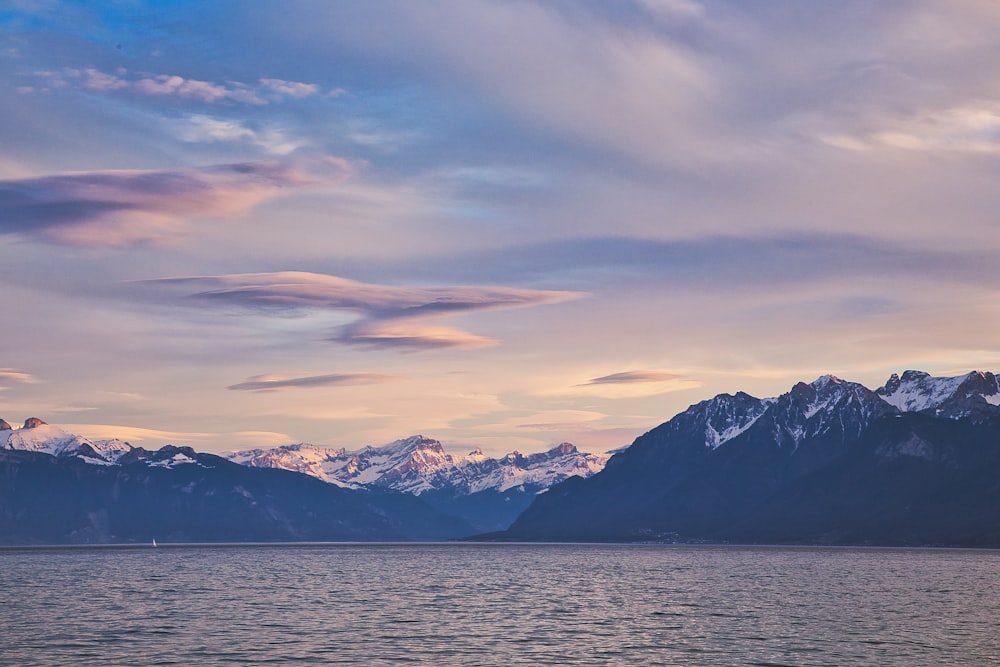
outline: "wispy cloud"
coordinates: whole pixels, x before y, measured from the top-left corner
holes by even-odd
[[[207,143],[226,142],[245,143],[257,146],[274,155],[286,155],[294,151],[302,145],[304,141],[292,139],[285,130],[271,128],[253,128],[238,120],[226,119],[199,114],[192,114],[180,119],[171,119],[168,124],[178,138],[189,143]]]
[[[241,448],[257,446],[274,446],[293,442],[293,438],[287,434],[269,431],[243,431],[225,432],[183,431],[165,430],[113,424],[60,423],[59,427],[92,440],[117,438],[135,445],[140,445],[147,448],[156,448],[166,444],[193,446],[201,451],[207,447],[216,452],[228,448]]]
[[[583,395],[607,398],[633,398],[663,394],[696,388],[702,385],[701,381],[694,380],[684,374],[654,370],[634,370],[613,373],[592,378],[588,381],[567,387],[551,381],[541,394],[546,395]]]
[[[263,392],[294,388],[311,388],[337,386],[348,386],[383,383],[401,379],[397,376],[368,373],[346,373],[344,374],[332,374],[313,376],[289,377],[269,375],[260,375],[249,378],[243,382],[226,387],[231,390]]]
[[[819,139],[825,143],[839,148],[862,151],[882,148],[926,152],[942,152],[1000,154],[1000,99],[989,102],[980,102],[897,117],[872,120],[874,126],[859,134],[823,134]]]
[[[645,29],[625,28],[607,23],[605,14],[580,7],[567,8],[549,3],[494,3],[471,1],[418,9],[405,4],[398,6],[395,21],[350,25],[354,35],[346,38],[369,42],[438,71],[450,71],[468,86],[519,118],[564,139],[659,164],[689,159],[702,148],[696,143],[717,131],[707,113],[707,101],[717,99],[717,83],[708,68],[682,43]],[[673,13],[695,10],[691,3],[674,2]],[[517,35],[517,49],[510,48],[509,35]],[[323,26],[341,32],[343,26]]]
[[[56,88],[69,87],[78,87],[88,91],[101,93],[126,92],[142,96],[172,98],[214,104],[228,102],[260,106],[287,98],[301,98],[318,94],[319,85],[273,78],[262,78],[254,85],[233,81],[221,83],[188,78],[175,74],[154,74],[146,73],[134,74],[121,67],[113,74],[93,68],[66,68],[60,71],[46,71],[36,73],[48,86]]]
[[[676,374],[656,371],[625,371],[591,379],[579,386],[588,386],[608,384],[628,384],[641,383],[660,382],[678,379],[680,376]]]
[[[234,217],[287,189],[343,178],[350,172],[347,163],[333,158],[308,165],[292,162],[260,161],[161,171],[99,171],[62,174],[34,178],[0,180],[0,234],[20,234],[39,239],[83,246],[122,246],[176,239],[183,234],[192,218]]]
[[[550,304],[583,297],[579,292],[537,290],[496,286],[405,287],[370,284],[330,275],[301,272],[279,272],[151,280],[143,284],[197,289],[186,295],[206,304],[228,304],[260,311],[298,309],[315,309],[352,312],[362,315],[360,320],[340,328],[330,340],[364,347],[425,349],[442,348],[472,348],[495,344],[493,340],[448,327],[428,325],[427,320],[480,311]]]
[[[318,86],[314,84],[270,78],[261,78],[260,83],[267,88],[277,93],[288,96],[298,98],[310,96],[316,94],[319,90]]]
[[[648,284],[651,279],[676,289],[757,289],[766,285],[786,285],[791,274],[801,282],[827,282],[840,278],[867,276],[980,284],[1000,278],[1000,268],[988,255],[948,247],[930,248],[914,245],[910,239],[885,240],[855,234],[794,232],[785,234],[704,236],[688,239],[656,239],[606,236],[520,244],[474,253],[463,265],[472,277],[506,276],[510,280],[560,280],[595,285],[594,276],[602,276],[604,284]],[[410,267],[412,272],[429,279],[435,277],[444,263],[422,260]],[[449,266],[451,276],[456,268]]]
[[[9,381],[31,383],[36,381],[33,375],[13,368],[0,368],[0,381]]]

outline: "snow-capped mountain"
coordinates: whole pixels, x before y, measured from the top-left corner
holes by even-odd
[[[68,443],[64,433],[49,432],[53,437],[46,442],[44,425],[32,425],[30,433],[10,434],[24,429],[6,429],[7,443],[27,448],[0,447],[0,545],[57,544],[177,542],[362,541],[440,540],[470,535],[475,529],[466,521],[440,511],[408,494],[344,489],[303,474],[277,469],[248,467],[186,447],[166,446],[152,452],[136,447],[121,455],[114,465],[82,452],[89,447],[83,442],[72,454],[72,446],[60,448],[57,442]],[[49,453],[46,449],[57,449],[61,454]]]
[[[741,435],[763,418],[771,421],[774,441],[779,446],[794,446],[803,441],[846,426],[856,435],[875,419],[900,412],[929,412],[936,416],[955,419],[1000,414],[1000,384],[994,373],[976,371],[953,377],[934,377],[923,371],[907,370],[901,376],[893,374],[884,386],[873,391],[858,383],[845,381],[832,375],[823,375],[811,383],[799,382],[787,393],[777,397],[759,399],[740,391],[736,395],[722,394],[693,405],[659,428],[688,432],[704,432],[704,447],[714,449]]]
[[[58,427],[51,425],[35,417],[27,418],[21,428],[16,429],[4,420],[0,419],[0,449],[9,449],[40,452],[60,457],[75,456],[85,459],[92,463],[105,464],[113,464],[134,448],[128,443],[118,439],[112,439],[92,441],[77,435],[70,434]]]
[[[487,457],[478,448],[466,455],[448,454],[439,441],[417,435],[377,447],[371,446],[352,451],[302,444],[288,445],[271,449],[259,449],[231,452],[223,455],[233,461],[255,467],[274,467],[306,473],[332,483],[349,488],[373,487],[391,489],[417,495],[429,492],[446,490],[454,495],[467,495],[489,490],[501,492],[516,488],[537,492],[572,475],[587,477],[602,469],[610,454],[585,454],[569,443],[562,443],[546,452],[526,455],[514,451],[498,459]]]
[[[974,372],[954,377],[934,377],[920,371],[906,371],[875,391],[827,374],[810,383],[799,382],[779,397],[759,399],[744,393],[722,394],[695,405],[642,436],[608,461],[604,470],[588,479],[559,483],[535,500],[501,537],[508,539],[723,539],[766,541],[1000,544],[1000,421],[1000,389],[994,373]]]
[[[900,376],[893,374],[885,385],[876,392],[882,399],[904,412],[932,412],[937,416],[955,419],[966,417],[976,418],[1000,413],[1000,387],[996,376],[990,372],[973,371],[965,375],[950,377],[933,377],[922,371],[908,370]]]

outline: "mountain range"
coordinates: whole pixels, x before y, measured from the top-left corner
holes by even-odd
[[[449,539],[474,532],[475,528],[459,518],[442,513],[412,495],[388,490],[345,489],[298,472],[244,466],[219,456],[170,445],[151,452],[118,440],[91,441],[31,417],[18,430],[0,422],[0,544],[33,544],[163,542],[328,541],[389,541]]]
[[[116,439],[91,441],[31,417],[18,429],[0,419],[0,544],[161,541],[436,540],[470,536],[487,540],[713,542],[828,544],[1000,546],[1000,388],[995,374],[978,371],[955,377],[934,377],[921,371],[905,371],[875,390],[829,375],[796,384],[781,396],[759,399],[743,392],[722,394],[696,404],[612,454],[587,455],[566,442],[542,453],[491,458],[476,450],[464,456],[448,454],[438,441],[420,436],[351,451],[304,444],[212,455],[173,445],[151,452]]]
[[[800,382],[779,397],[760,399],[744,393],[722,394],[693,406],[635,440],[631,446],[612,457],[602,472],[589,479],[572,478],[542,494],[506,531],[487,537],[511,540],[556,540],[693,541],[771,543],[1000,546],[1000,390],[994,373],[974,372],[955,377],[933,377],[921,371],[908,371],[875,390],[828,375],[809,383]]]
[[[574,474],[588,476],[601,469],[610,454],[587,454],[564,442],[546,452],[526,455],[514,452],[496,460],[476,450],[465,456],[448,455],[440,442],[418,435],[381,446],[350,451],[305,444],[232,452],[221,457],[171,445],[151,452],[118,439],[92,441],[32,417],[19,429],[0,419],[0,472],[7,483],[0,491],[0,543],[50,542],[143,541],[156,536],[162,541],[247,540],[413,540],[444,539],[506,528],[540,491]]]
[[[504,529],[529,505],[537,494],[572,476],[588,477],[602,470],[611,454],[592,454],[581,452],[571,443],[562,443],[544,452],[525,455],[515,451],[498,458],[486,457],[479,448],[464,456],[446,453],[440,441],[417,435],[377,447],[371,446],[352,451],[305,444],[286,445],[278,448],[245,450],[223,454],[226,458],[248,466],[278,468],[302,472],[345,488],[385,489],[419,496],[423,501],[447,514],[455,515],[470,523],[479,532]]]

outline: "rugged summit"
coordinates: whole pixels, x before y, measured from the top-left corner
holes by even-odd
[[[976,371],[960,376],[944,378],[935,378],[922,371],[908,370],[900,377],[894,373],[885,385],[877,390],[877,394],[884,400],[902,411],[931,413],[939,417],[958,419],[967,417],[977,421],[1000,414],[1000,389],[997,378],[993,373]]]
[[[132,449],[131,445],[119,439],[112,439],[92,441],[77,435],[70,434],[58,427],[50,425],[37,417],[26,418],[23,428],[15,429],[6,421],[0,420],[0,445],[0,449],[21,450],[45,453],[60,457],[80,457],[92,463],[113,464],[124,454]]]
[[[288,445],[276,448],[240,451],[224,454],[229,460],[255,467],[271,467],[302,472],[346,488],[388,489],[415,495],[443,510],[460,516],[482,530],[493,530],[506,527],[530,502],[536,494],[571,476],[589,477],[603,468],[610,454],[590,454],[581,452],[571,443],[560,443],[546,452],[524,455],[515,451],[497,459],[485,456],[478,448],[465,456],[448,454],[439,441],[416,435],[381,446],[352,450],[327,448],[306,444]]]
[[[221,457],[170,444],[152,452],[118,440],[92,441],[31,419],[24,428],[0,430],[0,544],[61,544],[65,543],[168,542],[387,540],[432,540],[466,536],[475,529],[465,521],[443,513],[411,495],[394,492],[345,489],[296,472],[242,466]]]
[[[589,476],[601,469],[610,455],[582,453],[571,443],[560,443],[546,452],[527,455],[514,451],[498,459],[486,457],[479,448],[464,456],[448,454],[439,441],[420,435],[416,435],[381,446],[370,446],[353,451],[302,444],[287,445],[271,449],[257,449],[231,452],[223,455],[231,460],[254,467],[273,467],[299,471],[338,485],[351,488],[368,487],[386,488],[418,495],[428,492],[448,490],[458,495],[466,495],[486,490],[503,491],[517,487],[536,492],[572,475]]]
[[[390,539],[422,539],[452,537],[506,528],[539,492],[572,475],[588,476],[601,469],[609,455],[584,454],[566,442],[543,453],[524,455],[514,452],[495,460],[476,450],[465,456],[447,454],[439,441],[417,435],[379,447],[367,447],[354,451],[302,444],[232,453],[226,459],[197,452],[191,448],[168,445],[152,452],[117,439],[92,441],[31,417],[22,428],[0,428],[0,452],[33,453],[56,459],[60,470],[83,463],[74,478],[101,476],[93,467],[136,471],[144,469],[174,470],[179,478],[203,468],[202,475],[216,475],[206,470],[220,467],[210,462],[217,460],[259,469],[276,469],[303,474],[344,490],[364,494],[388,516],[413,516],[413,527],[398,529],[396,533],[357,531],[358,539],[373,539],[393,535]],[[274,529],[273,535],[327,535],[300,516],[296,528]],[[21,454],[11,455],[3,460],[22,461]],[[246,535],[265,535],[248,527]],[[96,534],[80,528],[86,536]],[[357,523],[357,518],[341,522]],[[122,532],[116,539],[127,539]],[[309,510],[318,516],[321,510]]]
[[[644,435],[610,460],[604,470],[589,479],[570,479],[540,496],[499,539],[630,540],[697,540],[765,542],[1000,545],[1000,413],[1000,394],[994,374],[975,372],[956,377],[936,377],[908,370],[876,391],[830,376],[797,385],[776,398],[758,399],[743,393],[722,395],[695,405]]]

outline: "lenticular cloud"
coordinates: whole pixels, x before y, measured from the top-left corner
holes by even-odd
[[[0,180],[0,234],[19,234],[40,240],[80,246],[126,246],[174,239],[182,235],[192,218],[222,218],[239,216],[254,206],[288,189],[343,178],[350,172],[347,163],[336,159],[328,159],[312,164],[272,161],[259,161],[160,171],[128,170],[70,173],[24,179]]]
[[[365,348],[406,348],[413,349],[476,348],[494,345],[497,341],[454,328],[428,323],[449,316],[479,311],[550,304],[583,297],[579,292],[537,290],[499,286],[456,286],[434,287],[389,286],[360,282],[336,276],[303,272],[278,272],[151,280],[142,284],[167,289],[189,303],[199,303],[214,307],[222,303],[255,310],[260,313],[301,309],[312,309],[353,312],[359,315],[359,319],[338,329],[329,340]]]

